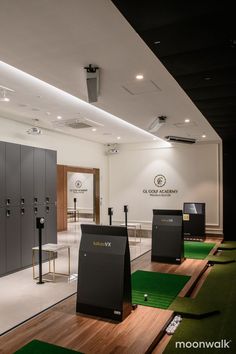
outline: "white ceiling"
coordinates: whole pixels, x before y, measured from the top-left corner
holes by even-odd
[[[117,142],[117,136],[121,136],[119,143],[126,142],[151,141],[153,136],[129,125],[101,110],[104,110],[146,131],[156,116],[163,115],[167,116],[167,123],[160,128],[156,135],[162,139],[167,135],[175,135],[209,141],[220,141],[219,137],[200,112],[168,72],[109,0],[0,0],[1,7],[0,16],[0,60],[50,84],[48,85],[8,66],[4,63],[0,63],[0,84],[14,89],[15,93],[10,93],[11,102],[0,102],[0,114],[5,117],[31,123],[33,118],[38,118],[40,126],[69,133],[88,139],[104,143]],[[92,105],[85,103],[78,99],[87,100],[84,67],[91,63],[98,65],[101,69],[100,95],[97,103]],[[61,115],[64,121],[71,119],[85,120],[98,129],[92,133],[91,128],[78,130],[55,126],[56,115]],[[137,82],[135,75],[141,72],[145,78]],[[70,94],[66,94],[49,85],[54,86]],[[183,123],[186,118],[190,119],[190,123]],[[201,138],[202,134],[206,134],[206,139]]]

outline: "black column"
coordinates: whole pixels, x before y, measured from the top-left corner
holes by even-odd
[[[236,192],[236,180],[234,172],[235,161],[236,157],[236,147],[235,142],[231,141],[224,141],[223,144],[223,224],[224,240],[236,240],[236,235],[233,231],[235,218]]]

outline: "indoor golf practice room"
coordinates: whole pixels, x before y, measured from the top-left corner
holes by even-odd
[[[0,0],[0,354],[58,354],[62,353],[103,354],[149,354],[236,353],[235,319],[236,315],[236,239],[234,228],[235,214],[235,180],[236,48],[234,11],[231,2],[154,0]]]

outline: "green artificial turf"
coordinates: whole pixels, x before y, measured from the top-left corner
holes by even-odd
[[[220,245],[218,248],[219,249],[228,250],[232,250],[236,249],[236,242],[232,241],[231,242],[227,241],[221,244]]]
[[[164,354],[170,354],[201,353],[210,353],[214,354],[219,353],[236,353],[236,333],[235,329],[236,307],[236,262],[232,263],[224,264],[215,264],[201,288],[195,299],[193,299],[195,310],[198,309],[199,313],[202,309],[206,310],[215,309],[219,311],[219,313],[212,316],[200,319],[196,319],[184,318],[174,334],[164,352]],[[176,348],[176,342],[218,342],[223,339],[230,341],[230,349],[221,349],[217,348],[207,349],[200,349]],[[179,310],[192,310],[189,300],[186,300],[186,304],[177,302],[173,302],[170,309],[177,310],[179,305]],[[223,257],[227,256],[233,259],[236,259],[236,250],[232,251],[227,250],[222,252]]]
[[[188,281],[191,277],[180,275],[163,273],[144,271],[139,270],[132,274],[132,303],[165,309],[167,309],[178,294]],[[144,294],[148,295],[147,301],[144,300]]]
[[[186,241],[184,243],[184,255],[186,258],[199,259],[205,259],[215,245],[215,243],[198,242]]]
[[[27,344],[15,352],[15,353],[24,354],[66,354],[79,353],[79,352],[48,343],[41,341],[37,340],[33,340]]]

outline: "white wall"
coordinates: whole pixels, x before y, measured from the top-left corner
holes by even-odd
[[[104,145],[87,141],[63,134],[45,130],[41,136],[30,136],[25,132],[30,126],[9,120],[0,117],[0,140],[27,145],[57,150],[57,163],[61,164],[84,167],[99,168],[101,173],[100,188],[102,201],[101,210],[101,220],[104,224],[108,222],[107,211],[108,206],[114,207],[114,213],[113,220],[124,221],[123,205],[129,204],[129,221],[142,221],[146,227],[150,227],[152,218],[152,208],[177,208],[182,209],[182,202],[187,201],[206,202],[207,214],[207,231],[221,233],[222,229],[222,165],[221,148],[218,144],[182,145],[172,148],[162,148],[156,144],[128,144],[122,145],[119,154],[107,157],[104,153]],[[168,189],[179,190],[169,197],[151,196],[147,193],[143,193],[144,189],[158,189],[153,182],[154,178],[158,174],[163,174],[167,179],[166,185],[161,189]]]
[[[76,198],[76,206],[79,211],[85,213],[93,213],[93,174],[85,173],[81,173],[67,172],[67,196],[68,204],[67,204],[69,208],[74,208],[74,198]],[[80,182],[78,186],[78,181]]]
[[[156,144],[131,144],[122,146],[119,154],[109,156],[109,206],[114,207],[114,221],[120,222],[124,220],[123,205],[128,204],[129,208],[128,220],[131,222],[138,221],[143,223],[147,228],[151,226],[152,214],[152,209],[159,208],[166,209],[182,209],[183,202],[206,202],[206,222],[208,232],[222,233],[222,213],[221,158],[221,146],[215,144],[179,145],[175,147],[161,148]],[[159,174],[166,176],[166,184],[161,188],[157,187],[154,183],[154,177]],[[149,191],[154,191],[152,196],[151,197]],[[155,193],[161,189],[163,193]],[[164,192],[170,190],[173,192],[167,193]]]
[[[107,223],[108,187],[108,160],[104,153],[104,146],[101,144],[83,140],[72,136],[67,135],[46,130],[43,130],[43,134],[39,136],[28,135],[26,131],[31,126],[14,121],[2,118],[0,118],[0,140],[3,141],[44,148],[52,149],[57,151],[57,163],[59,164],[83,167],[98,168],[100,169],[100,186],[101,206],[101,222]]]

